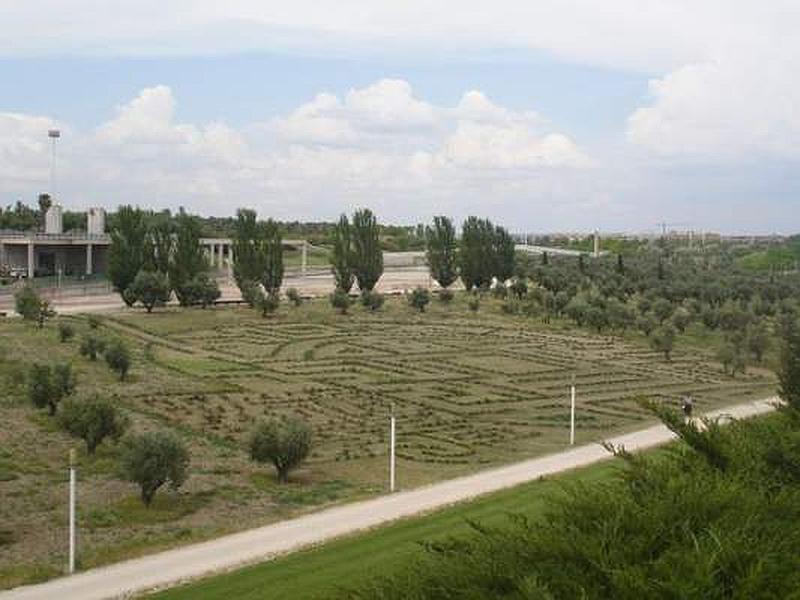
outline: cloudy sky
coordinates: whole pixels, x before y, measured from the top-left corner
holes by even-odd
[[[591,229],[653,231],[662,220],[681,228],[757,232],[800,232],[800,4],[794,0],[493,0],[383,0],[294,1],[253,0],[14,0],[0,3],[0,205],[34,198],[50,187],[49,128],[61,128],[55,193],[67,208],[129,203],[226,215],[245,205],[280,219],[329,219],[356,206],[371,206],[383,221],[414,223],[438,214],[491,216],[516,231]]]

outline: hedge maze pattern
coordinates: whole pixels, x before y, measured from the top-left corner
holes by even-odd
[[[515,458],[564,446],[569,418],[568,388],[573,375],[578,392],[578,441],[600,440],[614,430],[632,428],[649,417],[635,403],[642,396],[676,404],[683,393],[693,394],[699,411],[768,394],[773,382],[763,374],[751,373],[732,379],[722,374],[720,366],[684,352],[676,352],[671,362],[641,346],[606,337],[532,330],[510,321],[481,325],[472,320],[450,319],[445,325],[367,315],[330,323],[287,323],[254,319],[160,336],[151,351],[155,363],[186,376],[179,390],[144,397],[149,409],[180,425],[240,445],[258,418],[298,413],[313,423],[317,442],[313,462],[345,461],[386,455],[388,414],[392,404],[398,417],[398,455],[419,462],[475,465]],[[146,341],[154,337],[127,324],[124,329]]]

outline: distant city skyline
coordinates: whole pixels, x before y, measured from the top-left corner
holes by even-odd
[[[358,206],[370,206],[385,223],[427,222],[434,214],[487,216],[515,231],[657,231],[659,222],[681,223],[680,230],[787,234],[800,230],[800,81],[799,9],[792,2],[650,1],[493,2],[383,3],[349,0],[329,5],[303,0],[290,3],[230,0],[221,6],[211,0],[118,2],[106,7],[87,0],[36,0],[1,10],[0,34],[0,205],[34,201],[50,188],[50,129],[59,128],[56,199],[69,209],[130,203],[156,208],[181,206],[204,215],[229,216],[241,205],[283,220],[327,221]]]

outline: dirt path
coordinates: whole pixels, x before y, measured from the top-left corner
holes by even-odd
[[[560,472],[594,463],[609,458],[608,453],[598,444],[590,444],[559,453],[506,466],[412,490],[336,507],[312,514],[209,541],[88,571],[42,584],[23,587],[0,594],[0,600],[95,600],[120,597],[155,588],[164,587],[212,573],[232,569],[402,518],[411,516]],[[633,451],[649,448],[669,441],[674,437],[664,426],[658,425],[635,432],[610,438],[609,442]],[[762,400],[733,406],[713,412],[708,415],[743,418],[771,411],[777,398]]]

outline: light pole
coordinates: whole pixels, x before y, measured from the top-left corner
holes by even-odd
[[[68,574],[73,574],[75,570],[76,546],[76,457],[75,450],[71,449],[69,453],[69,552]]]
[[[395,492],[395,461],[396,421],[394,413],[394,404],[392,404],[390,416],[390,453],[389,476],[389,484],[390,492]]]
[[[55,203],[56,189],[55,190],[56,183],[56,141],[60,138],[61,134],[60,130],[56,129],[52,129],[48,131],[48,136],[52,142],[51,164],[50,183],[50,192],[51,198]]]

